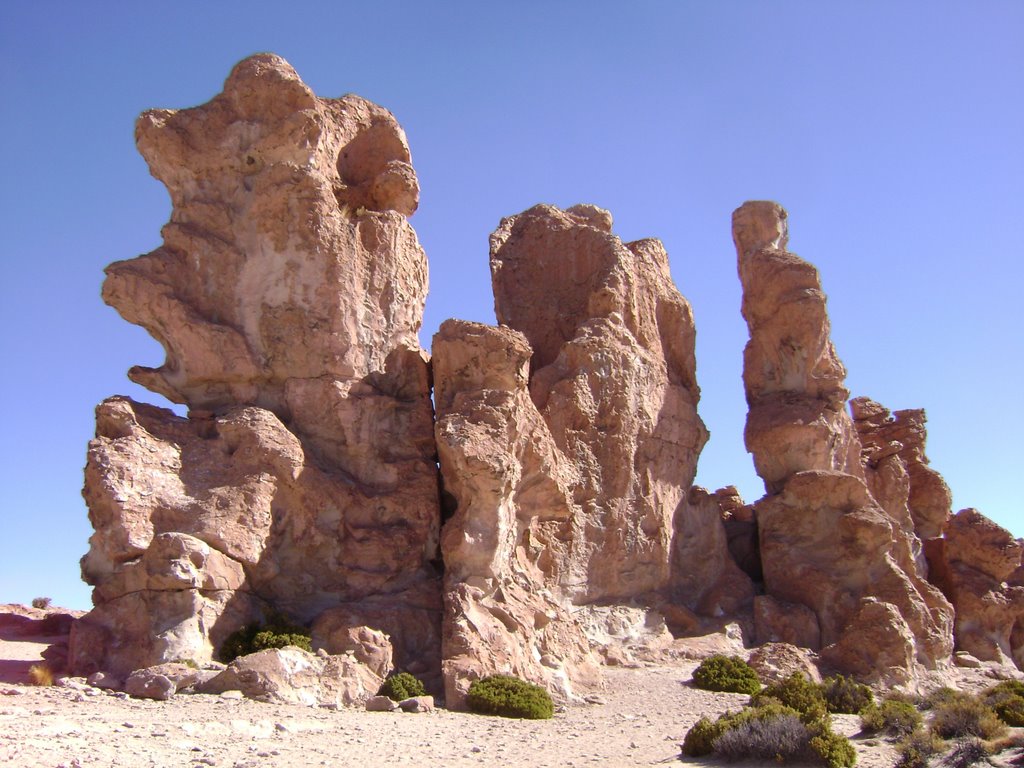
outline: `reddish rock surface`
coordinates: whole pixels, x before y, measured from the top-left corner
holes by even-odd
[[[418,189],[404,134],[389,112],[354,95],[335,100],[317,98],[283,59],[262,53],[238,63],[213,101],[193,109],[148,111],[137,121],[136,140],[154,175],[166,185],[174,208],[160,249],[108,267],[102,296],[128,320],[146,328],[165,348],[168,360],[159,369],[132,368],[131,379],[191,409],[189,419],[116,397],[97,410],[97,437],[91,444],[84,491],[95,531],[82,567],[97,606],[71,640],[75,666],[120,672],[178,658],[208,658],[227,633],[271,608],[307,625],[326,609],[384,595],[396,610],[409,606],[409,623],[422,622],[421,605],[435,603],[430,621],[439,622],[439,585],[432,564],[438,554],[440,512],[428,367],[417,341],[427,287],[427,261],[406,218],[417,207]]]
[[[852,420],[846,411],[845,370],[833,346],[819,276],[813,266],[785,250],[788,233],[786,212],[774,202],[749,202],[733,213],[733,232],[744,295],[742,308],[751,336],[744,353],[744,383],[750,408],[744,436],[769,494],[755,505],[765,592],[775,600],[806,606],[816,615],[823,655],[834,667],[863,676],[879,673],[888,681],[906,682],[918,667],[930,669],[947,662],[952,649],[952,609],[940,593],[924,579],[917,557],[920,548],[907,507],[886,509],[870,493],[861,462],[862,447]],[[775,603],[761,606],[758,634],[764,638],[813,640],[813,629],[807,620],[797,624],[804,629],[789,631]],[[883,660],[875,667],[864,661],[864,653]],[[885,632],[870,623],[884,615]]]

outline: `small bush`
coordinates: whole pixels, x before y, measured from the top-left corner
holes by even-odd
[[[410,673],[406,672],[391,673],[378,690],[378,695],[383,695],[395,701],[400,701],[413,697],[426,695],[426,691],[422,682]]]
[[[931,710],[945,703],[961,698],[964,694],[952,688],[944,686],[932,691],[922,699],[919,705],[920,709],[926,711]]]
[[[54,676],[49,667],[44,664],[32,664],[28,670],[29,683],[36,686],[52,686],[54,683]]]
[[[852,678],[847,678],[840,674],[827,678],[821,683],[820,688],[829,713],[844,714],[858,714],[875,700],[873,694],[868,686],[857,682]]]
[[[267,625],[252,624],[235,631],[228,636],[222,645],[219,654],[221,661],[229,663],[239,657],[263,650],[295,646],[308,652],[312,652],[311,639],[308,630],[292,624],[282,617],[275,615]]]
[[[993,710],[982,701],[975,697],[958,692],[955,696],[934,706],[931,724],[931,729],[943,739],[957,739],[975,737],[988,740],[1002,735],[1005,731],[1006,727]]]
[[[814,722],[823,719],[826,713],[826,703],[820,688],[796,671],[780,683],[771,685],[752,697],[751,702],[754,706],[759,706],[767,700],[773,699],[788,707],[799,712],[802,720],[806,723]]]
[[[934,734],[923,730],[917,730],[903,739],[898,746],[898,752],[899,756],[894,768],[927,768],[930,758],[940,753],[944,747],[943,741]]]
[[[1012,727],[1024,727],[1024,682],[1015,680],[1008,680],[1002,682],[986,691],[984,698],[984,703],[991,708],[1002,721]]]
[[[862,729],[868,733],[883,733],[891,736],[902,737],[910,735],[922,726],[922,716],[913,705],[908,702],[897,699],[886,699],[880,704],[873,703],[866,707],[860,714]]]
[[[856,750],[848,738],[833,731],[825,719],[809,727],[812,734],[809,745],[810,751],[829,768],[851,768],[856,762]]]
[[[682,754],[691,757],[699,757],[710,755],[713,751],[715,741],[721,736],[725,729],[727,714],[715,722],[706,717],[701,717],[689,730],[686,734],[682,746]]]
[[[746,661],[734,656],[714,655],[703,660],[693,674],[693,681],[698,688],[713,691],[755,694],[762,688],[757,673]]]
[[[968,768],[981,762],[987,762],[989,755],[987,748],[982,741],[976,738],[966,738],[958,741],[950,752],[941,762],[948,768]]]
[[[471,711],[481,714],[498,715],[506,717],[532,719],[547,719],[553,716],[554,708],[553,703],[547,691],[543,688],[511,676],[501,675],[494,675],[472,682],[468,692],[467,705]]]
[[[766,718],[750,718],[731,728],[726,729],[713,743],[713,753],[731,761],[749,759],[771,760],[781,762],[798,758],[806,752],[811,737],[806,727],[795,714],[782,714]]]
[[[32,599],[32,607],[44,610],[49,608],[52,602],[51,598],[47,597],[37,597]]]

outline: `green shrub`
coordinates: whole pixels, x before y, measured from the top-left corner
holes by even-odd
[[[693,681],[698,688],[713,691],[755,694],[761,689],[761,683],[755,670],[743,660],[734,656],[714,655],[703,660],[693,674]]]
[[[782,762],[797,759],[806,753],[810,737],[807,726],[803,724],[795,713],[773,715],[766,718],[749,718],[724,731],[713,743],[713,750],[715,754],[727,760],[761,759]]]
[[[872,703],[863,709],[860,715],[862,729],[868,733],[883,733],[893,736],[902,737],[910,735],[921,727],[923,721],[920,712],[909,702],[898,699],[889,698],[878,704]]]
[[[276,615],[266,625],[252,624],[241,628],[230,634],[221,646],[219,656],[222,661],[228,663],[239,657],[267,649],[280,648],[288,646],[296,646],[308,652],[312,651],[310,634],[306,629],[292,624],[282,617]]]
[[[713,751],[714,742],[724,733],[727,715],[713,722],[708,717],[701,717],[689,730],[686,734],[682,746],[683,755],[691,757],[699,757],[710,755]]]
[[[553,717],[554,707],[549,694],[544,688],[510,676],[502,675],[495,675],[472,682],[468,692],[467,704],[470,710],[477,713],[517,718],[536,719],[545,719]]]
[[[754,706],[759,706],[769,700],[777,700],[782,704],[800,713],[801,719],[806,723],[814,722],[823,719],[826,713],[826,704],[821,689],[798,672],[795,672],[779,683],[767,687],[752,697],[751,702]]]
[[[809,749],[815,756],[829,768],[851,768],[856,762],[856,750],[847,737],[833,732],[827,720],[823,719],[817,723],[811,725],[810,729],[812,736],[809,743]]]
[[[1007,728],[993,710],[978,698],[964,693],[957,694],[935,705],[933,709],[931,728],[942,739],[957,739],[975,737],[988,740],[1002,735]]]
[[[929,759],[943,751],[944,742],[931,731],[917,730],[904,738],[899,744],[897,748],[899,756],[894,768],[928,768]]]
[[[993,709],[997,716],[1006,724],[1012,727],[1024,727],[1024,682],[1016,680],[1006,680],[986,691],[983,699],[985,704]]]
[[[866,685],[857,682],[852,678],[847,678],[840,674],[826,678],[819,686],[825,701],[828,712],[838,714],[858,714],[866,707],[874,702],[874,697],[870,688]]]
[[[409,698],[426,695],[426,691],[422,682],[410,673],[406,672],[391,673],[378,690],[378,695],[383,695],[395,701],[401,701]]]
[[[810,759],[822,762],[829,768],[849,768],[855,762],[855,750],[846,738],[832,732],[825,717],[808,724],[795,709],[783,705],[776,699],[767,696],[758,706],[747,708],[735,713],[727,713],[713,722],[707,718],[701,718],[687,733],[682,746],[682,753],[693,758],[713,754],[729,760],[751,759],[770,760],[780,762]]]

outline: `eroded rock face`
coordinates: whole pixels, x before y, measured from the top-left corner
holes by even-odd
[[[867,678],[885,669],[881,679],[900,682],[909,679],[917,665],[930,669],[948,661],[952,648],[952,610],[946,599],[924,577],[919,556],[921,549],[908,503],[911,484],[904,460],[896,459],[885,476],[873,465],[867,478],[861,463],[862,448],[854,422],[846,412],[845,371],[832,345],[824,295],[815,267],[785,250],[787,237],[786,212],[774,202],[748,202],[733,214],[733,231],[750,339],[744,353],[744,383],[750,408],[745,434],[747,446],[769,493],[755,505],[765,590],[775,602],[759,606],[758,637],[813,641],[814,627],[806,620],[794,627],[780,617],[779,604],[798,604],[810,609],[816,616],[823,660],[842,670]],[[861,418],[872,409],[862,402]],[[869,481],[882,499],[871,496]],[[877,412],[871,418],[884,420],[888,416]],[[884,451],[867,453],[880,460]]]
[[[892,413],[882,405],[866,397],[858,397],[849,402],[862,448],[862,456],[867,481],[874,497],[901,526],[923,540],[939,537],[951,513],[952,495],[941,475],[929,466],[924,452],[926,437],[924,409],[903,410]]]
[[[529,393],[560,452],[579,475],[572,486],[573,535],[549,555],[560,563],[551,566],[561,590],[578,602],[629,597],[664,588],[669,583],[673,517],[693,481],[698,455],[708,436],[696,409],[699,393],[695,378],[694,329],[691,309],[672,283],[665,250],[659,241],[651,239],[624,244],[611,231],[611,215],[593,206],[575,206],[564,211],[543,204],[504,220],[491,238],[491,268],[498,322],[522,332],[531,349]]]
[[[951,601],[956,611],[956,644],[958,650],[965,651],[979,660],[1024,668],[1024,581],[1021,568],[1024,543],[974,509],[965,509],[952,516],[947,523],[943,541],[929,551],[933,577]]]
[[[440,517],[429,369],[417,339],[427,287],[426,258],[406,217],[416,209],[418,188],[404,134],[389,112],[356,96],[320,100],[277,56],[261,54],[239,62],[214,100],[193,109],[148,111],[137,121],[136,140],[153,174],[167,186],[174,209],[160,249],[108,267],[102,296],[128,320],[143,326],[164,346],[168,359],[159,369],[132,368],[131,379],[189,408],[189,419],[116,397],[99,406],[84,492],[96,530],[82,566],[97,605],[79,632],[78,663],[125,671],[174,658],[208,658],[219,637],[271,607],[307,625],[327,609],[382,596],[399,612],[429,604],[432,624],[439,625],[439,584],[432,563],[437,557]]]
[[[443,530],[442,553],[446,564],[443,667],[447,706],[461,706],[472,681],[494,673],[513,674],[548,686],[564,697],[598,682],[596,665],[583,632],[555,593],[574,530],[572,488],[579,478],[576,470],[557,447],[527,388],[531,349],[523,335],[511,329],[451,320],[443,323],[433,342],[439,460],[446,489],[459,503]]]

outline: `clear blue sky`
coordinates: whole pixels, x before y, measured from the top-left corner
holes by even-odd
[[[1021,226],[1024,221],[1024,2],[736,2],[296,2],[85,3],[6,0],[0,6],[0,148],[0,250],[4,264],[0,333],[5,434],[0,446],[0,603],[46,595],[75,608],[90,604],[77,566],[91,531],[79,490],[95,404],[114,393],[160,403],[124,377],[130,365],[163,362],[157,343],[102,304],[98,295],[104,265],[154,249],[169,213],[168,197],[133,147],[133,120],[146,107],[191,107],[215,95],[235,61],[259,50],[282,54],[321,97],[355,92],[392,109],[408,133],[422,188],[422,205],[412,220],[431,261],[431,289],[422,337],[424,345],[447,316],[494,322],[486,239],[501,218],[542,201],[564,206],[589,201],[612,210],[622,239],[659,236],[668,248],[676,284],[695,306],[702,415],[713,435],[700,461],[698,483],[712,488],[736,483],[749,501],[763,492],[743,447],[742,349],[746,339],[730,232],[730,211],[747,199],[776,199],[790,210],[791,248],[821,269],[838,350],[850,372],[849,387],[895,408],[925,407],[929,413],[929,457],[953,488],[956,508],[974,506],[1020,535],[1024,534],[1020,394],[1024,373],[1021,313]]]

